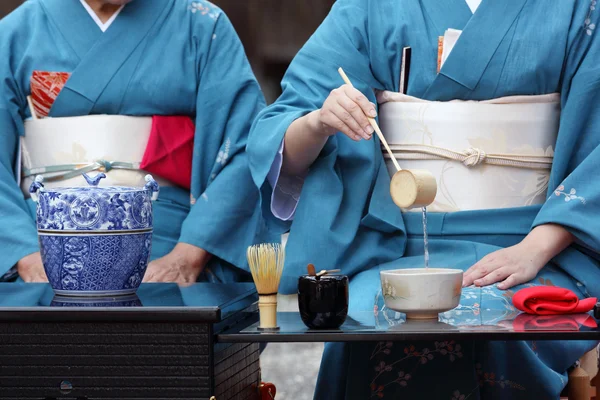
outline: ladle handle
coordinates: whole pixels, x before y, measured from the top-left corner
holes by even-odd
[[[381,142],[384,146],[388,153],[397,170],[400,171],[401,169],[396,159],[388,145],[386,140],[379,127],[375,119],[371,117],[367,116],[368,119],[371,125],[374,129],[378,136]],[[337,70],[346,84],[352,87],[354,87],[345,73],[341,67]]]

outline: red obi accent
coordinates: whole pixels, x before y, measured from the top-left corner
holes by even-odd
[[[48,116],[51,108],[58,95],[63,88],[70,76],[70,73],[62,72],[33,71],[30,83],[31,98],[35,112],[38,118],[43,118]]]
[[[580,300],[574,292],[564,288],[540,286],[541,287],[533,287],[522,289],[516,292],[513,297],[513,303],[516,308],[528,314],[546,315],[586,313],[593,309],[597,301],[597,298],[588,298]]]
[[[152,130],[140,168],[153,174],[155,174],[189,190],[191,186],[191,178],[193,151],[193,147],[195,128],[193,121],[187,116],[153,116]]]

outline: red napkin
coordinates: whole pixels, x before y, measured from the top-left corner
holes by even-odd
[[[47,117],[54,102],[66,83],[70,76],[70,73],[64,72],[33,71],[30,83],[31,98],[36,115],[39,118],[43,118]]]
[[[589,312],[597,302],[597,298],[587,298],[580,301],[575,293],[567,289],[556,287],[539,286],[522,289],[516,292],[513,297],[513,303],[516,308],[528,314],[546,315],[569,314],[576,314]]]
[[[513,329],[516,331],[554,330],[558,330],[579,331],[581,326],[585,326],[589,328],[597,328],[597,322],[588,314],[558,315],[534,315],[522,313],[517,316],[513,322]]]
[[[195,126],[191,118],[184,116],[153,116],[152,129],[146,149],[141,163],[140,168],[151,173],[164,178],[186,189],[190,189],[191,185],[191,176],[193,152],[193,145],[195,130]]]

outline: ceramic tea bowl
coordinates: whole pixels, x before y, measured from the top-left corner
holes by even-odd
[[[405,313],[407,319],[423,319],[438,318],[439,313],[451,310],[458,306],[461,297],[463,271],[455,269],[429,268],[416,268],[412,269],[401,269],[384,271],[380,272],[382,291],[386,307],[399,312]]]
[[[37,227],[42,259],[47,276],[56,295],[86,297],[127,295],[135,293],[144,276],[150,257],[153,226],[152,200],[158,196],[158,186],[150,174],[146,178],[147,184],[142,188],[119,187],[97,187],[98,183],[106,174],[100,174],[93,178],[83,174],[89,186],[45,189],[41,178],[36,178],[29,189],[33,200],[37,202]]]

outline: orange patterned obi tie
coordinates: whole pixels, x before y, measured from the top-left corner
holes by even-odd
[[[34,71],[31,78],[31,98],[35,112],[38,118],[43,118],[48,116],[52,106],[58,95],[61,91],[69,78],[71,74],[64,72],[56,72]]]

